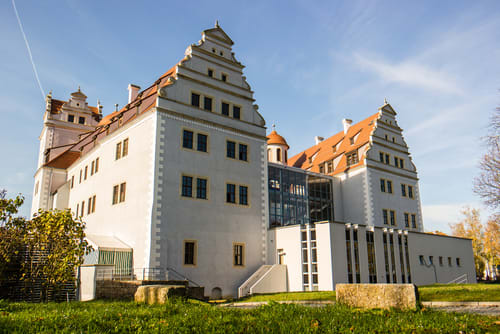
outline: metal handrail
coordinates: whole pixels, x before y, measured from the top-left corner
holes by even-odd
[[[159,281],[163,281],[176,280],[169,277],[172,275],[177,276],[179,279],[178,280],[186,281],[190,283],[195,286],[200,287],[200,285],[172,268],[164,268],[159,267],[155,268],[134,268],[127,270],[119,270],[112,268],[100,269],[96,271],[96,280],[113,280],[117,281],[136,280]]]
[[[457,284],[461,284],[468,283],[468,274],[464,274],[447,283],[445,284],[452,284],[456,283]]]

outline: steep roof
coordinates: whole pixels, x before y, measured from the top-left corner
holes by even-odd
[[[53,113],[58,113],[62,110],[63,106],[69,101],[58,100],[58,99],[51,98],[50,103],[50,112]],[[97,107],[89,106],[88,107],[94,115],[99,115],[99,111]]]
[[[340,157],[340,160],[331,174],[334,175],[345,171],[348,169],[357,167],[363,165],[365,156],[358,156],[359,162],[351,166],[347,166],[346,153],[349,153],[369,143],[370,137],[375,127],[376,120],[380,117],[380,112],[377,113],[355,124],[351,125],[346,134],[342,131],[299,153],[292,157],[288,161],[288,165],[309,170],[315,172],[319,172],[319,165],[331,160]],[[353,138],[354,142],[352,145],[350,138]]]
[[[159,89],[173,83],[169,78],[175,76],[178,63],[161,76],[150,86],[139,93],[135,99],[120,110],[103,117],[94,130],[81,136],[79,141],[69,147],[63,152],[54,157],[50,157],[49,161],[43,166],[59,168],[67,168],[73,164],[79,157],[84,155],[94,147],[93,142],[101,139],[118,128],[135,119],[139,115],[153,108],[156,104],[156,97]],[[97,110],[95,107],[90,107],[92,111]],[[122,120],[119,125],[120,118]],[[64,101],[57,101],[65,103]]]

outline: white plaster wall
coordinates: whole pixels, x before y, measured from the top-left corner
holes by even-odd
[[[286,265],[274,265],[262,278],[251,287],[250,292],[252,294],[272,293],[283,292],[287,292],[287,269]]]
[[[318,287],[320,291],[324,291],[333,290],[333,264],[331,231],[332,225],[331,223],[316,223],[316,236],[317,246],[318,268]]]
[[[367,171],[371,183],[371,187],[373,194],[371,197],[372,201],[372,211],[374,226],[410,230],[411,228],[411,215],[409,221],[410,227],[405,227],[404,217],[404,213],[417,214],[417,228],[412,230],[422,231],[422,218],[420,212],[420,200],[418,186],[418,181],[390,173],[368,168]],[[383,209],[396,210],[396,226],[388,225],[383,225]],[[393,192],[392,194],[381,192],[380,183],[380,179],[392,180]],[[413,186],[414,199],[402,196],[401,188],[401,184]]]
[[[339,283],[344,283],[348,282],[347,271],[347,258],[345,238],[345,225],[340,223],[332,223],[330,229],[330,237],[332,245],[333,269],[333,276],[334,286]],[[322,263],[318,264],[322,266]]]
[[[412,279],[413,283],[417,285],[422,285],[438,283],[446,283],[451,281],[462,275],[467,274],[470,283],[475,283],[476,281],[474,261],[471,240],[421,233],[413,233],[408,233]],[[434,256],[434,266],[429,266],[421,265],[419,259],[419,255],[423,255],[427,264],[429,264],[429,256]],[[443,256],[443,266],[439,266],[439,256]],[[459,268],[456,264],[456,257],[460,258],[461,265]],[[448,257],[452,257],[452,267],[448,266]]]
[[[157,224],[152,233],[152,250],[155,266],[172,268],[204,287],[207,296],[214,287],[220,287],[224,296],[236,296],[238,287],[265,262],[267,242],[267,208],[263,199],[267,194],[267,180],[265,172],[265,139],[256,138],[218,127],[159,112],[159,131],[163,145],[159,151],[157,171],[161,171],[156,178],[157,183]],[[181,177],[183,173],[208,178],[208,201],[181,197]],[[208,153],[182,149],[182,129],[208,134]],[[226,182],[249,187],[249,206],[226,204]],[[226,158],[226,140],[248,144],[248,162]],[[183,240],[197,240],[197,266],[183,266]],[[233,265],[233,243],[245,243],[245,265],[241,267]],[[236,124],[240,121],[230,120]],[[198,111],[201,115],[206,112]]]
[[[365,206],[366,204],[365,192],[366,182],[366,169],[362,168],[349,173],[347,173],[341,176],[342,198],[343,221],[349,223],[358,223],[365,224],[367,219]]]
[[[284,259],[284,263],[287,267],[288,275],[288,287],[289,291],[303,291],[302,272],[301,236],[300,231],[300,225],[276,228],[276,249],[282,249],[285,254]]]
[[[68,170],[68,180],[75,175],[74,188],[70,189],[69,206],[74,213],[78,204],[85,200],[85,212],[82,218],[87,224],[86,232],[90,234],[114,236],[133,248],[135,268],[149,267],[149,240],[152,212],[152,203],[153,187],[151,174],[153,170],[156,133],[156,114],[151,111],[140,116],[136,121],[128,123],[97,143],[96,147],[75,163]],[[112,205],[113,186],[126,181],[126,197],[125,202]],[[115,161],[116,143],[129,138],[128,155]],[[96,204],[95,213],[87,214],[88,198],[96,194]],[[91,162],[99,157],[99,170],[94,175],[90,175]],[[79,170],[83,169],[88,166],[88,178],[79,183]]]

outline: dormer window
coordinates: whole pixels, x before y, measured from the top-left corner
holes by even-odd
[[[332,147],[332,152],[335,153],[337,149],[337,146],[335,145],[333,146]]]
[[[85,123],[85,117],[79,117],[78,123],[84,125]]]
[[[68,115],[67,120],[69,122],[74,123],[75,119],[75,116],[73,115]]]
[[[354,137],[351,137],[350,140],[350,144],[353,145],[354,143]]]

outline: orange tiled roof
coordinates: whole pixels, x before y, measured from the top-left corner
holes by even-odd
[[[289,148],[289,147],[285,139],[274,130],[267,136],[267,144],[274,144],[283,145]]]
[[[50,112],[52,113],[56,113],[60,112],[64,104],[68,102],[69,101],[64,101],[51,98],[51,108]],[[92,112],[93,114],[98,115],[99,113],[99,111],[97,107],[89,106],[88,107]]]
[[[138,94],[135,100],[131,102],[118,111],[116,111],[102,118],[95,130],[88,133],[81,137],[81,139],[62,153],[48,162],[43,166],[61,168],[67,168],[73,164],[76,160],[94,147],[93,143],[108,135],[108,133],[114,131],[119,127],[118,120],[122,119],[121,126],[136,118],[139,115],[149,110],[155,106],[158,89],[173,83],[168,79],[176,74],[177,64],[165,73],[150,86]],[[95,107],[91,107],[94,113]],[[78,157],[74,154],[78,154]]]
[[[309,170],[313,172],[319,172],[319,165],[331,160],[337,159],[340,155],[340,160],[333,171],[330,175],[334,175],[359,166],[364,165],[364,155],[358,157],[359,162],[351,166],[347,166],[346,152],[347,154],[369,143],[370,137],[374,129],[376,120],[379,118],[379,112],[364,120],[350,126],[346,134],[342,131],[299,153],[292,157],[288,161],[288,165]],[[352,145],[349,138],[356,138]],[[332,147],[336,146],[335,152]]]

